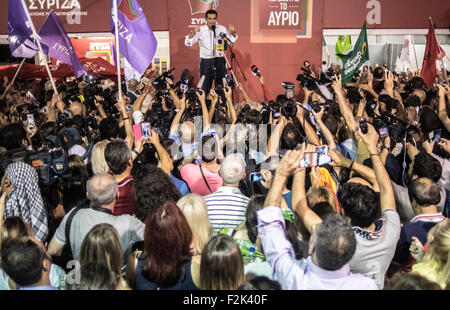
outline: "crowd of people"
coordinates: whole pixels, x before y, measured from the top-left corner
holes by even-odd
[[[416,72],[400,73],[388,71],[384,66],[364,67],[349,84],[342,85],[339,65],[325,65],[318,73],[308,67],[294,99],[288,92],[273,97],[265,84],[263,74],[257,75],[266,101],[258,102],[248,95],[243,84],[217,85],[208,92],[195,88],[192,82],[187,90],[169,72],[159,75],[153,71],[144,74],[140,81],[130,80],[119,97],[118,84],[104,77],[56,80],[56,92],[49,82],[31,79],[10,83],[5,78],[0,98],[1,195],[0,202],[1,260],[0,289],[125,290],[255,290],[314,290],[450,289],[450,224],[448,217],[450,202],[450,90],[444,72],[436,77],[436,84],[428,87]]]

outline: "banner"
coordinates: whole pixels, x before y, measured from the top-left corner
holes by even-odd
[[[31,25],[28,19],[24,9],[20,0],[9,0],[8,23],[8,36],[10,49],[12,56],[20,58],[32,58],[37,53],[39,49],[37,45],[30,38],[33,33]]]
[[[339,35],[336,43],[335,48],[336,55],[341,54],[343,54],[350,49],[351,49],[352,45],[351,40],[351,36],[349,35]],[[337,57],[338,61],[340,58],[338,55]]]
[[[111,0],[111,32],[115,35],[115,18],[113,10],[114,6],[112,1],[117,1],[119,50],[122,55],[136,71],[142,75],[151,63],[156,51],[158,43],[138,1],[136,0]]]
[[[369,60],[368,40],[367,39],[366,22],[364,24],[354,48],[351,52],[346,55],[341,55],[343,54],[337,55],[342,58],[343,62],[342,79],[342,84],[345,85],[351,81],[355,73],[365,62]]]
[[[73,67],[74,69],[75,77],[78,78],[86,73],[76,55],[71,42],[55,13],[51,11],[38,33],[41,38],[40,42],[41,42],[44,53],[48,56],[58,60]]]
[[[436,81],[436,62],[440,55],[440,48],[435,35],[434,28],[430,17],[428,28],[429,28],[428,33],[426,37],[427,41],[421,73],[421,77],[428,87],[432,86]]]

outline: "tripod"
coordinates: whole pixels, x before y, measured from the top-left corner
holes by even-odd
[[[235,85],[238,86],[239,86],[239,82],[238,82],[233,69],[233,63],[236,63],[244,79],[244,81],[247,81],[246,77],[238,61],[231,45],[229,45],[227,39],[225,42],[225,51],[229,46],[231,61],[231,65],[226,55],[224,56],[228,67],[230,67],[226,69],[230,70],[231,74],[235,81]],[[234,85],[232,88],[232,96],[234,102]]]

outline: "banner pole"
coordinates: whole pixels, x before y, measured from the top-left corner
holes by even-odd
[[[11,82],[12,85],[15,81],[24,63],[26,59],[24,58],[20,64]]]
[[[117,68],[118,82],[119,100],[122,100],[122,95],[121,78],[120,57],[119,39],[118,36],[118,15],[117,0],[113,0],[114,23],[115,25],[115,33],[116,53],[116,62]]]
[[[37,43],[40,51],[43,55],[45,55],[42,48],[40,41],[40,38],[37,33],[30,15],[27,7],[24,1],[25,0],[21,0],[22,5],[33,32],[33,36]],[[47,62],[46,60],[45,62],[45,66],[50,80],[55,93],[58,94],[56,86],[53,80],[53,78]]]

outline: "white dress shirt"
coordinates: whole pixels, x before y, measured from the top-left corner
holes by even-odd
[[[214,39],[214,34],[212,30],[209,29],[207,25],[201,26],[199,31],[190,39],[188,34],[185,38],[185,45],[189,47],[193,45],[198,42],[200,49],[200,58],[207,59],[211,59],[217,57],[224,57],[225,53],[224,51],[218,51],[216,47],[218,43],[218,40],[222,40],[220,36],[221,32],[225,34],[230,38],[236,41],[238,37],[237,35],[230,35],[228,29],[221,25],[217,24],[215,32],[216,36]]]

